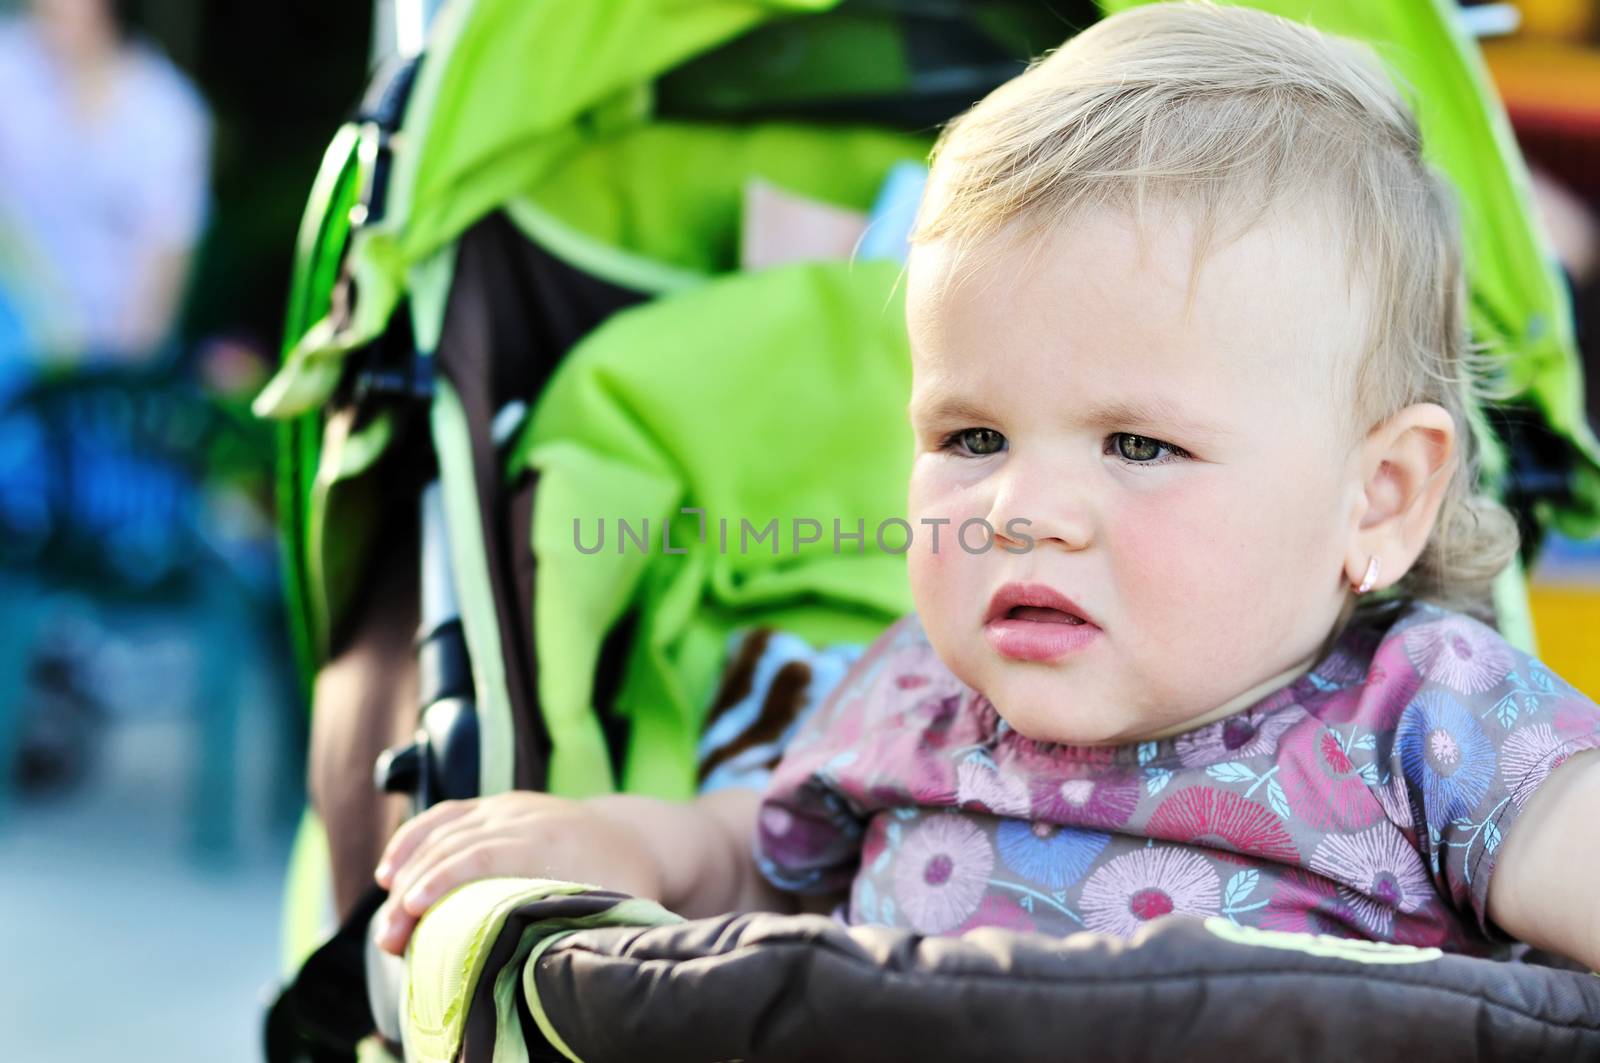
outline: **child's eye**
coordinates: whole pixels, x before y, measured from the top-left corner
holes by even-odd
[[[948,434],[940,444],[939,450],[953,450],[964,456],[987,456],[1005,450],[1007,445],[1005,437],[997,431],[987,428],[967,428]]]
[[[1153,438],[1129,433],[1114,433],[1108,440],[1108,453],[1114,453],[1129,464],[1154,465],[1166,464],[1179,458],[1189,457],[1188,453],[1180,448]],[[1163,458],[1162,451],[1168,452],[1169,457]]]

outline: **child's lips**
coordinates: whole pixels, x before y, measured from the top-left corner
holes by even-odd
[[[985,625],[1005,619],[1057,620],[1076,619],[1093,626],[1094,618],[1073,600],[1046,584],[1035,582],[1009,582],[1000,587],[990,600],[984,618]]]
[[[1091,645],[1101,633],[1101,629],[1074,601],[1044,583],[1007,583],[994,594],[984,618],[984,633],[991,646],[1002,656],[1021,661],[1052,661]]]
[[[1088,647],[1100,636],[1102,630],[1093,624],[1078,618],[1075,622],[1056,610],[1022,610],[1018,609],[984,624],[984,634],[993,649],[1002,656],[1021,661],[1052,661]],[[1019,613],[1037,614],[1044,612],[1054,613],[1052,618],[1037,618]]]

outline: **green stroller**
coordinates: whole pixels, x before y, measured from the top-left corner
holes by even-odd
[[[768,627],[817,644],[867,642],[911,605],[901,562],[869,535],[857,553],[799,533],[745,552],[717,549],[719,515],[765,530],[795,514],[840,514],[871,527],[900,511],[910,443],[903,412],[909,372],[893,262],[812,261],[749,272],[738,269],[739,199],[756,177],[813,200],[865,210],[894,166],[925,159],[934,130],[1071,31],[1059,6],[1028,0],[924,4],[883,0],[594,0],[579,7],[536,0],[459,0],[441,9],[422,54],[390,67],[330,148],[300,235],[283,367],[256,405],[282,422],[280,492],[292,615],[313,706],[312,797],[291,868],[287,962],[299,972],[268,1018],[270,1059],[381,1058],[385,1044],[414,1058],[809,1058],[838,1051],[877,1059],[1001,1052],[1034,1057],[1092,1032],[1107,1058],[1141,1058],[1178,1045],[1259,1057],[1331,1046],[1342,1008],[1296,1008],[1312,983],[1366,1009],[1361,1031],[1339,1033],[1340,1052],[1383,1059],[1442,1048],[1403,1022],[1409,1008],[1438,1008],[1454,1048],[1491,1055],[1600,1053],[1600,986],[1571,971],[1174,922],[1130,947],[1092,937],[939,940],[805,917],[741,916],[687,923],[631,898],[549,884],[486,882],[456,892],[422,923],[406,969],[386,970],[366,945],[375,857],[400,817],[435,800],[523,787],[579,796],[618,788],[680,799],[696,792],[699,742],[735,632]],[[1415,89],[1428,142],[1465,201],[1475,336],[1510,352],[1512,402],[1481,413],[1487,477],[1523,519],[1530,558],[1544,528],[1583,538],[1600,528],[1600,451],[1585,422],[1566,297],[1531,219],[1522,165],[1475,55],[1443,0],[1318,6],[1299,0],[1261,0],[1259,6],[1376,43]],[[637,515],[641,549],[586,550],[574,530],[617,515]],[[1498,597],[1499,625],[1514,641],[1532,643],[1519,574],[1509,574]],[[317,928],[330,888],[342,929],[319,948]],[[1248,1010],[1209,989],[1242,978],[1256,988]]]

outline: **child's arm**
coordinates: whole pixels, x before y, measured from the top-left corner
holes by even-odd
[[[761,793],[729,788],[684,804],[628,795],[614,795],[578,801],[518,790],[486,798],[440,803],[402,826],[387,846],[374,877],[392,893],[379,915],[379,945],[399,954],[421,914],[453,888],[474,879],[501,875],[532,876],[587,882],[656,901],[689,918],[740,910],[795,911],[794,899],[767,884],[754,865],[752,846]]]
[[[1600,749],[1577,754],[1555,770],[1531,798],[1518,821],[1507,833],[1489,889],[1488,908],[1491,919],[1510,935],[1522,941],[1564,955],[1600,972]]]

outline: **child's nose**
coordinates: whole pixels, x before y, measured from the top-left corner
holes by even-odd
[[[1090,500],[1081,482],[1039,462],[1028,463],[1012,461],[1000,475],[987,519],[995,531],[996,545],[1016,553],[1047,546],[1072,550],[1084,549],[1093,541],[1093,521]]]

